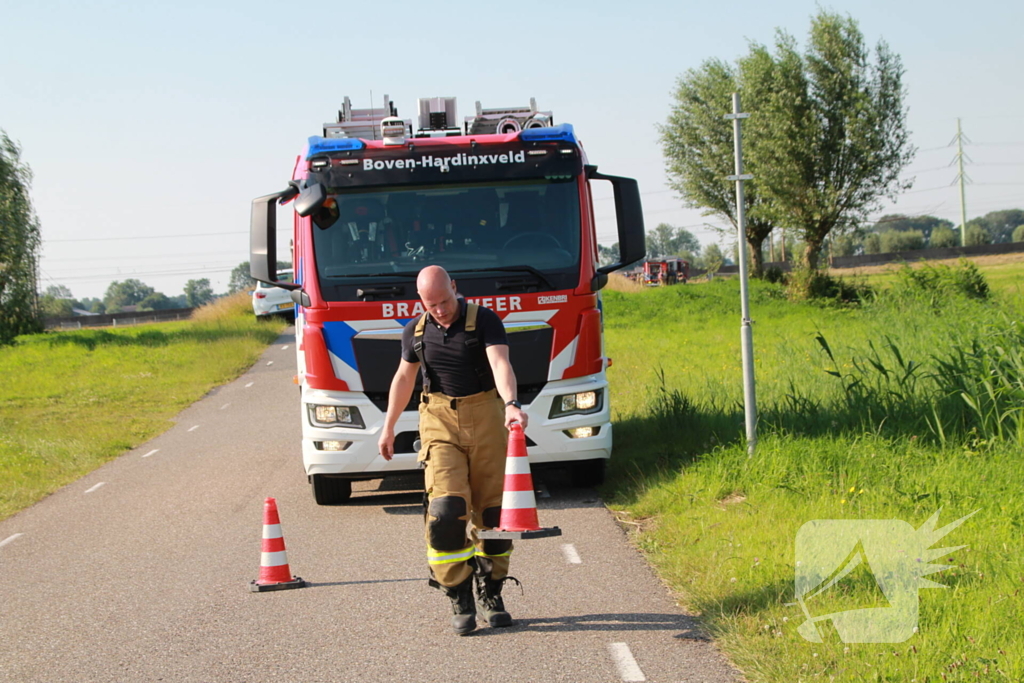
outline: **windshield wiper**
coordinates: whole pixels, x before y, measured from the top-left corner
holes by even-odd
[[[482,268],[451,271],[452,274],[459,273],[484,272],[500,271],[501,272],[526,272],[535,276],[544,286],[550,290],[556,289],[552,284],[540,270],[528,265],[518,265],[516,266],[497,266]],[[495,284],[501,289],[500,283]]]
[[[404,296],[405,290],[404,286],[398,285],[393,286],[377,287],[367,287],[356,289],[356,296],[364,301],[370,301],[382,296],[384,297],[391,298]]]

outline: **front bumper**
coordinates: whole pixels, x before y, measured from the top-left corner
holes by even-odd
[[[330,474],[370,479],[419,469],[418,454],[411,446],[418,431],[418,414],[413,411],[403,412],[395,427],[397,452],[390,462],[379,456],[378,442],[385,415],[361,392],[330,392],[302,387],[303,436],[302,441],[303,464],[307,475]],[[531,463],[537,465],[610,458],[612,443],[612,430],[607,380],[603,373],[579,378],[549,382],[530,404],[523,407],[530,419],[526,434],[533,443],[528,449]],[[560,395],[600,389],[604,394],[601,410],[592,414],[553,418],[548,417],[553,399]],[[359,429],[338,426],[327,428],[312,426],[308,416],[308,404],[358,407],[367,428]],[[579,427],[598,427],[598,433],[592,437],[572,438],[564,432]],[[349,442],[342,451],[328,451],[316,446],[324,441]]]

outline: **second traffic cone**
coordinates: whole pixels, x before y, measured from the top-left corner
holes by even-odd
[[[269,496],[264,503],[263,536],[261,551],[261,564],[258,579],[250,582],[250,591],[257,592],[305,587],[306,582],[298,577],[292,576],[288,563],[276,500]]]
[[[561,535],[561,530],[557,527],[543,528],[539,526],[532,478],[523,430],[519,423],[513,422],[510,429],[508,444],[502,506],[498,528],[493,530],[483,530],[476,532],[479,539],[526,539]]]
[[[538,520],[532,476],[525,441],[525,436],[521,426],[514,422],[511,426],[508,442],[503,496],[499,527],[500,531],[533,531],[541,529]]]

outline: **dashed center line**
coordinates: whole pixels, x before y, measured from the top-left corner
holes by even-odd
[[[561,547],[567,563],[574,564],[581,564],[582,561],[574,545],[575,544],[563,544]]]
[[[244,388],[248,388],[252,386],[253,386],[254,382],[250,381],[252,382],[247,383]]]
[[[156,448],[158,449],[154,449],[147,453],[140,457],[147,458],[157,453],[160,449]]]
[[[24,535],[23,533],[16,533],[1,541],[0,542],[0,547],[2,547]]]
[[[269,366],[273,365],[274,361],[273,362],[272,360],[267,362],[267,366]]]
[[[100,482],[88,489],[83,493],[87,494],[91,493],[97,490],[101,487],[105,485],[105,482]]]
[[[632,654],[629,647],[626,643],[611,643],[608,647],[611,656],[618,670],[620,677],[623,681],[631,683],[636,682],[642,682],[647,680]]]
[[[287,350],[289,347],[289,345],[285,345],[281,348],[282,352],[283,350]]]
[[[230,402],[225,404],[219,409],[223,410],[230,406]]]
[[[191,432],[199,428],[200,425],[194,425],[194,426],[188,429],[188,430],[186,431]]]

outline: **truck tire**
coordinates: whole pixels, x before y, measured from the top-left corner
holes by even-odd
[[[351,480],[321,475],[312,475],[311,481],[314,497],[317,504],[322,505],[340,505],[345,503],[351,498],[352,490],[352,484]]]
[[[595,487],[604,483],[605,475],[606,459],[600,459],[576,461],[570,464],[570,476],[572,487],[585,488]]]

